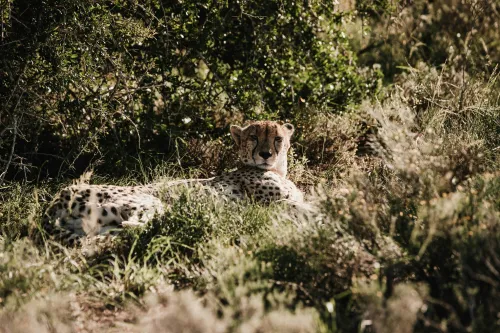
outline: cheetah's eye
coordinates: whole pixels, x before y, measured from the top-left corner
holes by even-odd
[[[284,139],[281,137],[276,137],[275,140],[278,142],[280,142]]]
[[[253,141],[257,141],[258,139],[259,138],[255,135],[250,135],[250,139]]]

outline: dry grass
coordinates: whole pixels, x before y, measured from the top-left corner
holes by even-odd
[[[301,212],[279,204],[260,206],[250,203],[228,203],[192,190],[183,190],[169,206],[169,213],[143,229],[131,230],[98,246],[70,247],[59,244],[40,229],[40,216],[51,194],[56,192],[61,183],[7,184],[0,193],[0,332],[9,332],[311,332],[490,332],[500,330],[500,255],[500,179],[499,166],[500,100],[497,68],[480,74],[461,66],[464,59],[456,55],[437,68],[419,60],[394,77],[393,85],[385,89],[385,96],[374,97],[351,112],[336,115],[313,107],[295,111],[297,133],[290,157],[290,178],[304,189],[314,211]],[[196,141],[187,149],[181,143],[176,160],[150,168],[140,165],[128,178],[112,179],[96,174],[91,181],[133,184],[160,178],[208,175],[234,166],[233,154],[224,141]],[[396,39],[394,25],[387,32],[391,40],[404,39],[415,30],[422,35],[430,21],[420,27],[412,11],[423,3],[419,1],[417,7],[404,9],[399,19],[416,21]],[[488,38],[496,34],[481,24],[479,28],[491,50],[495,47]],[[408,50],[397,42],[392,51],[393,59]],[[424,60],[419,44],[410,58],[417,54]],[[438,35],[448,44],[449,31]],[[435,15],[440,7],[436,2],[430,15]],[[180,168],[183,163],[193,169]]]

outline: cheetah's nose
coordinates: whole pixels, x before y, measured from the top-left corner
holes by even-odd
[[[259,155],[263,158],[267,160],[268,158],[272,156],[272,153],[268,152],[261,152],[263,151],[259,152]]]

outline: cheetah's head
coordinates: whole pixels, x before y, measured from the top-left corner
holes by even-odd
[[[294,131],[294,125],[287,123],[282,125],[273,121],[259,121],[251,123],[247,126],[242,128],[233,124],[230,128],[231,134],[237,145],[240,157],[245,165],[254,166],[266,170],[275,171],[282,176],[286,178],[287,168],[287,152],[290,147],[290,138]]]

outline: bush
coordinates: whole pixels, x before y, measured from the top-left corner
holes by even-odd
[[[9,0],[0,15],[3,41],[0,60],[0,97],[2,102],[0,146],[0,276],[0,330],[24,330],[23,322],[40,330],[153,331],[183,330],[238,332],[490,332],[499,330],[500,215],[498,70],[487,59],[495,59],[497,2],[449,0],[439,2],[347,1],[329,8],[318,2],[175,2],[143,1],[85,2],[49,0],[39,4]],[[303,212],[278,202],[265,207],[249,202],[226,202],[195,189],[183,189],[164,198],[167,213],[141,229],[129,229],[116,238],[93,238],[73,247],[59,244],[40,228],[40,216],[49,195],[70,181],[53,181],[44,173],[67,175],[105,159],[92,181],[99,183],[135,184],[153,179],[213,175],[236,165],[225,126],[246,118],[290,119],[297,127],[289,165],[289,178],[305,190],[310,210]],[[388,85],[377,95],[378,71],[361,67],[380,63]],[[45,153],[64,157],[58,163],[43,166]],[[13,181],[15,177],[35,178],[33,183]],[[172,152],[173,158],[150,167],[154,160],[167,158]],[[350,11],[362,12],[362,21]],[[358,49],[359,59],[349,50]]]
[[[424,62],[429,65],[438,68],[445,64],[454,68],[458,71],[464,71],[475,74],[485,72],[491,75],[499,61],[499,38],[500,4],[496,1],[449,0],[433,2],[422,0],[414,1],[397,1],[391,6],[385,5],[386,11],[378,10],[378,15],[372,15],[368,22],[357,21],[356,29],[363,30],[363,34],[356,33],[355,44],[360,64],[369,65],[380,64],[387,80],[405,70],[407,66],[416,66],[418,62]],[[370,1],[361,1],[361,11],[366,7],[370,13]]]
[[[267,1],[217,2],[179,1],[166,5],[159,1],[71,1],[51,0],[34,4],[28,1],[9,1],[10,11],[3,15],[3,46],[0,52],[0,99],[3,110],[0,149],[3,156],[11,156],[18,167],[10,169],[9,178],[15,176],[23,165],[34,174],[62,175],[75,168],[78,175],[90,163],[113,167],[114,173],[128,165],[135,165],[142,156],[162,158],[170,156],[184,146],[180,138],[212,138],[227,135],[227,125],[232,122],[240,123],[245,119],[293,119],[295,109],[307,106],[315,106],[336,113],[359,101],[378,88],[378,74],[359,71],[342,28],[344,14],[317,2],[287,1]]]

